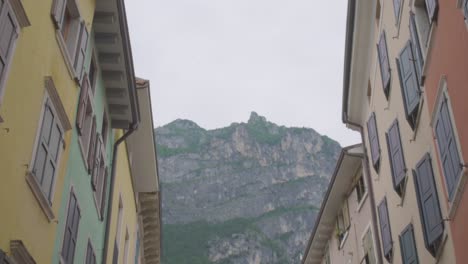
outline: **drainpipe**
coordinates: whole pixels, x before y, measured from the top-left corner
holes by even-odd
[[[107,259],[106,258],[108,254],[109,242],[110,224],[113,205],[112,200],[114,194],[115,180],[116,169],[117,163],[118,149],[119,145],[123,142],[137,129],[138,125],[134,123],[129,127],[131,128],[114,143],[112,161],[111,175],[110,184],[110,191],[107,205],[108,205],[106,217],[106,224],[105,235],[103,255],[102,259],[102,263],[106,263]]]
[[[361,136],[361,138],[363,149],[363,153],[364,153],[363,157],[366,173],[365,173],[369,191],[371,207],[371,212],[372,226],[374,231],[373,234],[376,243],[377,249],[376,248],[378,263],[384,263],[383,260],[381,250],[381,244],[380,239],[378,234],[379,232],[377,221],[377,214],[376,210],[375,197],[373,187],[372,177],[371,177],[369,161],[367,155],[367,149],[364,137],[363,128],[360,124],[357,124],[350,121],[345,117],[343,121],[347,124],[357,127]]]

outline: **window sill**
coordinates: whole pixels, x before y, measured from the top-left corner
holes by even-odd
[[[69,73],[72,78],[72,79],[77,80],[77,76],[74,70],[73,64],[65,41],[60,31],[61,30],[56,30],[56,38],[67,68]]]
[[[26,180],[32,191],[42,210],[47,218],[49,222],[53,221],[55,218],[52,208],[48,200],[43,193],[32,172],[28,171],[26,174]]]
[[[349,233],[349,229],[348,229],[343,236],[343,237],[340,242],[340,244],[338,248],[339,250],[343,249],[344,246],[347,240]]]
[[[461,176],[459,178],[454,196],[452,202],[449,201],[449,219],[453,219],[455,215],[461,199],[464,189],[468,174],[468,171],[466,167],[464,167],[461,172]]]
[[[368,192],[366,192],[361,199],[361,200],[358,205],[357,210],[357,212],[361,212],[360,211],[364,204],[368,196]]]

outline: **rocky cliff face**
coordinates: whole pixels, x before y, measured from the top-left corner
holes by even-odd
[[[163,259],[165,264],[228,263],[270,264],[279,263],[300,263],[300,256],[304,250],[340,149],[339,145],[328,137],[320,135],[312,129],[302,128],[288,128],[274,124],[253,112],[247,123],[234,123],[222,129],[206,130],[189,120],[177,120],[165,126],[156,129],[156,136],[160,178],[162,183],[163,217]]]

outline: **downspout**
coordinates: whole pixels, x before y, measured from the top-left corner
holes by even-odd
[[[378,263],[384,263],[383,260],[381,250],[381,244],[379,236],[379,231],[377,221],[377,216],[375,198],[373,187],[373,183],[371,175],[370,167],[368,158],[367,153],[367,149],[364,137],[363,128],[360,124],[353,123],[345,118],[344,123],[357,127],[361,136],[362,145],[363,149],[364,156],[363,154],[364,165],[366,173],[365,174],[366,180],[368,184],[368,189],[370,197],[372,226],[374,231],[373,234],[377,248],[376,250],[377,254]]]

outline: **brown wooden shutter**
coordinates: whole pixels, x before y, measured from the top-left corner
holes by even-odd
[[[88,167],[88,173],[92,173],[94,168],[94,162],[96,150],[96,143],[97,139],[96,128],[96,118],[97,117],[93,116],[91,128],[90,138],[89,140],[88,155],[87,159]]]
[[[422,86],[424,79],[423,73],[424,59],[423,54],[421,48],[421,44],[419,38],[417,27],[416,25],[415,14],[411,12],[410,15],[410,33],[413,51],[417,74],[419,82],[419,85]]]
[[[61,29],[64,15],[66,8],[66,6],[67,0],[54,0],[51,13],[55,26],[57,29]]]
[[[401,252],[402,260],[402,264],[415,264],[419,263],[417,253],[414,236],[414,233],[412,224],[410,224],[403,230],[399,237],[400,243]]]
[[[434,21],[437,17],[438,7],[438,0],[425,0],[427,12],[430,22]]]
[[[435,256],[439,240],[443,234],[444,228],[437,192],[434,179],[430,155],[426,154],[416,165],[416,169],[413,171],[418,204],[420,213],[421,224],[422,224],[426,248],[430,251],[433,256]]]
[[[369,142],[370,146],[372,163],[376,169],[377,169],[379,165],[380,155],[380,146],[379,142],[377,129],[376,118],[375,113],[372,113],[367,123],[368,137]]]
[[[382,83],[385,95],[388,97],[389,93],[390,85],[390,68],[388,54],[387,46],[386,37],[385,31],[383,31],[380,37],[380,39],[377,47],[379,60]]]
[[[389,216],[388,212],[387,201],[385,197],[378,206],[378,210],[380,226],[380,230],[382,238],[382,244],[384,255],[387,260],[391,258],[392,249],[393,245],[391,233],[391,229],[389,220]]]
[[[387,141],[389,158],[391,167],[392,178],[395,190],[401,195],[401,189],[399,188],[404,181],[406,174],[406,169],[403,152],[400,135],[399,128],[398,120],[395,120],[389,129],[386,135]]]
[[[84,21],[83,20],[80,24],[78,43],[74,64],[74,68],[77,76],[76,77],[80,82],[82,81],[84,64],[87,49],[88,43],[88,38],[89,38],[87,29]]]
[[[407,118],[416,113],[418,109],[420,97],[420,93],[419,84],[416,72],[413,53],[412,44],[409,40],[400,53],[397,65],[400,79],[402,92],[404,101],[405,110]]]
[[[458,148],[455,139],[453,127],[448,107],[448,101],[446,97],[444,97],[440,106],[435,126],[436,138],[439,151],[439,157],[442,165],[450,201],[453,199],[462,169],[461,164],[461,159],[459,155]]]
[[[82,131],[86,115],[88,99],[89,82],[87,76],[85,75],[81,89],[80,95],[77,112],[76,125],[78,132],[79,136],[83,134],[83,131]]]

